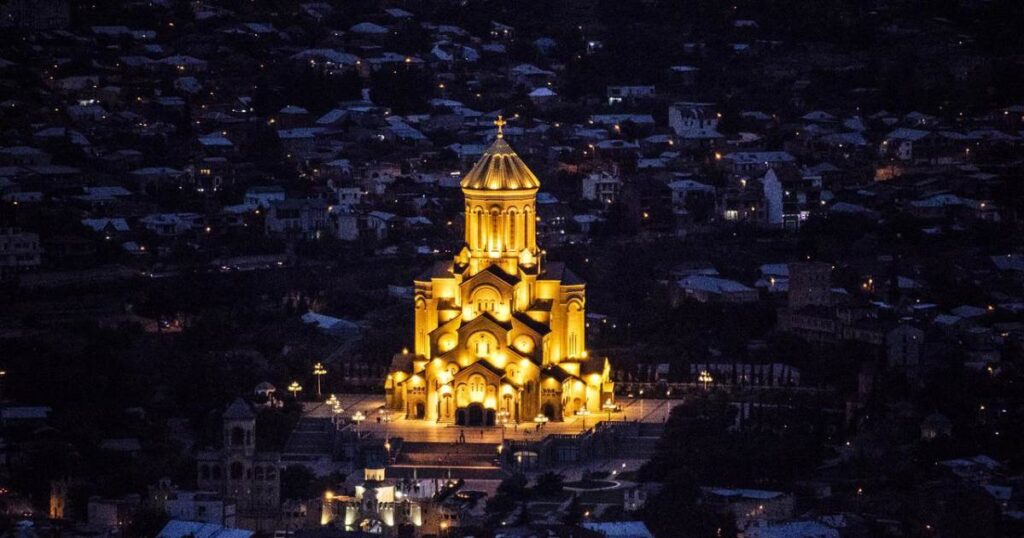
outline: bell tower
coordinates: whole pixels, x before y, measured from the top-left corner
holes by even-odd
[[[536,231],[536,196],[540,182],[504,139],[503,127],[507,123],[500,115],[495,122],[498,130],[495,140],[482,157],[463,179],[461,184],[465,197],[465,240],[470,274],[475,274],[491,265],[497,265],[508,274],[516,274],[520,259],[535,259],[537,254]]]

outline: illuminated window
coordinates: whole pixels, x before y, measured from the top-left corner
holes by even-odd
[[[517,244],[516,231],[516,222],[517,214],[514,210],[509,213],[507,222],[508,222],[507,244],[508,244],[510,248],[515,248]]]
[[[500,240],[499,217],[498,213],[496,211],[491,213],[490,230],[490,237],[493,243],[491,249],[491,250],[496,249]]]

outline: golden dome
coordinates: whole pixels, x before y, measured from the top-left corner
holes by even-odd
[[[482,157],[464,177],[461,182],[461,187],[465,189],[482,190],[526,190],[539,188],[540,182],[500,134],[495,141],[484,153]]]

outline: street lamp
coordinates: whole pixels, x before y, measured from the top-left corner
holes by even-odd
[[[358,433],[359,424],[367,418],[361,411],[357,411],[351,417],[352,421],[356,423],[356,430]]]
[[[536,423],[542,428],[550,419],[542,413],[540,413],[534,417],[533,420]]]
[[[322,398],[321,385],[321,379],[327,372],[326,367],[320,362],[316,362],[313,368],[313,372],[316,377],[317,381],[317,390],[318,398]]]
[[[608,419],[610,423],[611,417],[612,412],[616,409],[616,406],[609,397],[602,406],[603,409],[608,412]]]
[[[501,426],[502,438],[502,444],[505,440],[505,428],[510,419],[510,412],[506,410],[501,410],[496,413],[496,422]]]
[[[388,426],[392,419],[392,414],[391,410],[385,407],[381,407],[378,411],[378,414],[385,427],[385,438],[389,437],[388,436]]]
[[[713,382],[713,378],[711,374],[706,370],[702,370],[697,378],[699,382],[703,383],[705,392],[706,390],[707,392],[709,383]]]
[[[339,403],[335,403],[331,408],[333,422],[337,430],[341,422],[341,415],[344,411],[344,410]]]
[[[644,400],[643,398],[644,390],[642,387],[640,390],[639,388],[640,408],[640,421],[643,421],[645,416],[644,409]]]
[[[302,386],[296,381],[292,381],[286,389],[293,394],[293,398],[297,400],[297,394],[303,390]]]
[[[582,418],[582,426],[583,430],[586,430],[586,418],[591,414],[589,410],[584,407],[579,409],[574,414]]]

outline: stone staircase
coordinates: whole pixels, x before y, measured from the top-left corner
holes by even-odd
[[[333,425],[330,418],[318,417],[302,417],[289,437],[282,455],[282,459],[305,459],[318,456],[328,457],[332,454]]]
[[[500,480],[507,475],[497,464],[496,444],[469,443],[463,444],[430,443],[408,442],[403,444],[394,464],[390,466],[388,472],[393,476],[411,477],[414,469],[420,478],[445,478],[450,470],[452,476],[464,478]]]
[[[396,463],[406,465],[422,465],[475,467],[482,466],[496,466],[495,461],[497,457],[496,445],[492,444],[469,443],[461,444],[426,443],[407,442],[403,444],[402,451],[398,456]]]

